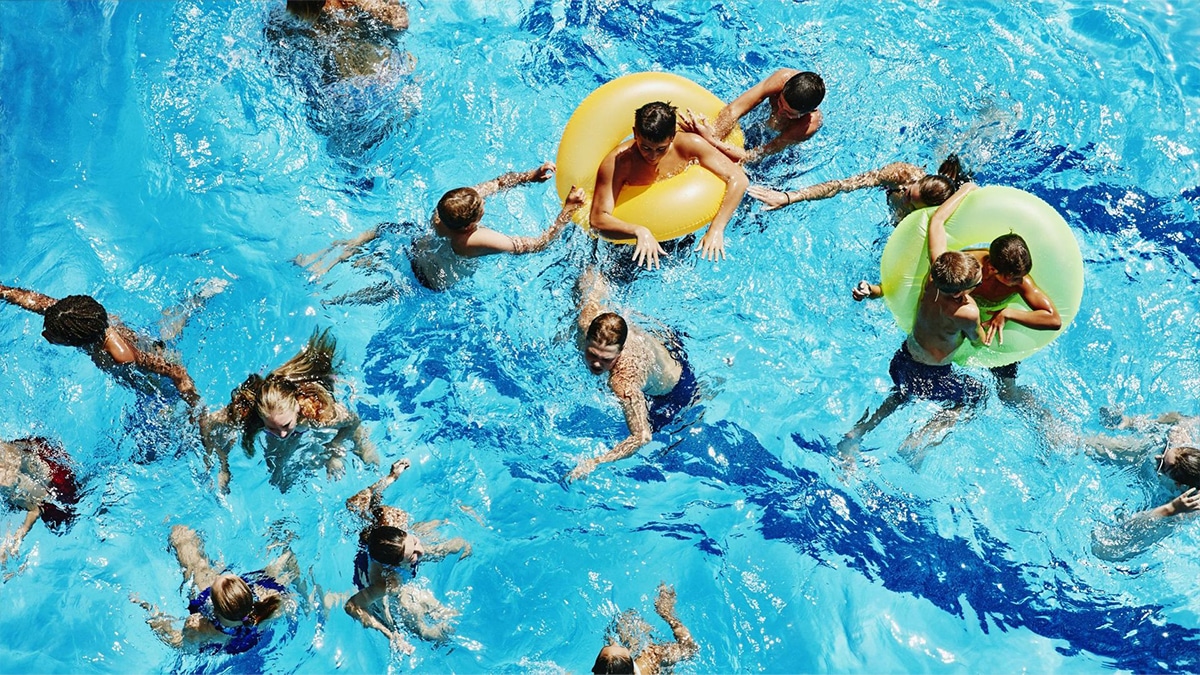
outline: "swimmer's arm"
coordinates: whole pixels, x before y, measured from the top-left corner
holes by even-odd
[[[637,242],[632,256],[638,265],[657,266],[659,255],[667,255],[647,227],[626,222],[614,216],[615,200],[614,185],[617,181],[616,169],[617,149],[605,157],[598,168],[590,216],[590,226],[605,236],[611,237],[615,235],[635,238]]]
[[[1200,508],[1200,491],[1193,487],[1180,496],[1161,506],[1137,513],[1121,524],[1118,536],[1109,541],[1098,541],[1093,533],[1093,552],[1099,557],[1110,560],[1121,560],[1126,559],[1169,534],[1178,520],[1172,516],[1194,512]]]
[[[216,454],[218,458],[218,471],[217,486],[220,493],[225,494],[229,492],[229,484],[231,477],[229,461],[229,449],[233,442],[231,433],[233,425],[228,408],[223,408],[213,412],[209,412],[205,409],[200,412],[197,420],[202,443],[205,450],[205,461],[207,466],[211,467],[211,454]]]
[[[622,406],[630,433],[628,437],[600,456],[583,460],[567,476],[568,481],[586,478],[599,464],[617,461],[631,456],[641,447],[648,443],[652,438],[647,405],[644,393],[636,387],[628,386],[619,391],[614,387]]]
[[[165,376],[173,381],[184,400],[192,407],[198,406],[201,401],[193,380],[182,365],[169,362],[159,354],[148,353],[142,350],[134,348],[134,361],[139,368],[154,373]]]
[[[699,646],[694,640],[689,630],[678,618],[675,613],[676,595],[674,588],[661,582],[655,604],[656,611],[660,616],[671,628],[675,641],[671,643],[659,643],[651,646],[655,651],[654,657],[660,664],[671,665],[692,657],[699,651]]]
[[[41,515],[41,506],[36,504],[26,512],[25,518],[22,524],[11,537],[0,546],[0,563],[4,563],[9,555],[15,556],[18,554],[21,543]]]
[[[994,338],[998,338],[1000,344],[1003,344],[1003,328],[1008,320],[1036,330],[1059,330],[1062,326],[1062,320],[1054,303],[1033,281],[1030,277],[1025,276],[1019,291],[1023,299],[1030,309],[1026,310],[1010,305],[993,314],[985,324],[986,330],[984,344],[990,345]]]
[[[406,6],[392,0],[349,0],[351,4],[392,28],[396,30],[406,30],[409,26],[409,18]]]
[[[576,284],[576,290],[579,314],[577,324],[581,339],[585,336],[587,331],[595,317],[604,312],[603,302],[608,296],[608,285],[603,276],[593,267],[589,267],[581,275]]]
[[[585,198],[585,194],[582,189],[576,186],[572,186],[564,205],[552,225],[537,237],[514,237],[510,238],[511,246],[510,253],[517,254],[535,253],[546,249],[553,240],[558,237],[575,212],[582,207]]]
[[[517,254],[535,253],[544,250],[560,234],[573,213],[582,205],[584,194],[581,188],[573,188],[567,201],[554,223],[538,237],[512,237],[488,228],[480,227],[469,235],[463,248],[458,254],[470,257],[478,257],[500,253]]]
[[[787,81],[800,71],[793,69],[779,69],[722,108],[713,124],[715,134],[717,138],[723,139],[727,137],[739,119],[751,110],[760,104],[770,96],[780,93]]]
[[[921,168],[914,165],[902,162],[895,162],[875,170],[863,173],[841,180],[841,191],[852,191],[865,188],[885,186],[893,187],[916,181],[923,177],[925,173]]]
[[[723,140],[723,136],[717,135],[714,128],[703,115],[688,109],[679,119],[679,130],[699,135],[707,142],[734,162],[741,162],[750,156],[750,151],[745,150]]]
[[[347,500],[346,506],[349,511],[366,519],[371,519],[371,512],[375,505],[381,503],[383,491],[388,487],[406,470],[411,466],[411,462],[406,458],[397,461],[392,465],[389,474],[380,479],[370,486],[360,491]]]
[[[376,629],[385,635],[394,649],[410,654],[414,649],[394,627],[388,628],[369,611],[370,606],[384,596],[387,590],[386,584],[374,583],[354,594],[345,604],[344,608],[347,613],[366,627]]]
[[[488,181],[476,185],[473,189],[484,199],[491,195],[518,185],[530,182],[544,182],[552,176],[556,168],[555,163],[547,161],[538,167],[524,172],[509,172]]]
[[[176,646],[188,650],[192,650],[215,641],[226,641],[226,636],[215,628],[206,618],[199,614],[194,613],[189,615],[185,621]],[[160,639],[169,644],[166,636],[160,634]],[[172,630],[167,634],[171,639],[175,639]]]
[[[723,180],[727,186],[720,206],[699,246],[702,252],[701,257],[715,261],[719,256],[724,259],[724,229],[743,198],[748,187],[749,182],[743,169],[701,139],[691,135],[679,134],[675,143],[683,143],[683,150],[698,160],[701,166]]]
[[[930,221],[927,234],[928,240],[929,257],[931,265],[944,253],[948,250],[947,237],[945,227],[946,222],[953,214],[966,196],[977,187],[971,182],[958,189],[946,202],[939,206]]]
[[[1154,518],[1166,518],[1200,510],[1200,488],[1193,487],[1168,502],[1145,513]]]
[[[0,299],[28,310],[39,314],[43,314],[58,301],[57,300],[37,292],[19,288],[0,285]]]
[[[177,649],[183,647],[183,636],[181,632],[173,627],[173,623],[179,619],[166,614],[160,609],[148,602],[142,600],[135,595],[131,595],[129,600],[145,609],[150,615],[146,621],[161,642]]]

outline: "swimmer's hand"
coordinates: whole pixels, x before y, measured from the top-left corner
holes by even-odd
[[[993,339],[998,339],[998,344],[1003,346],[1003,330],[1007,317],[1004,308],[991,316],[982,326],[985,332],[983,343],[986,346],[991,346]]]
[[[719,259],[722,260],[726,259],[726,255],[724,241],[723,228],[715,228],[710,226],[698,245],[695,250],[701,250],[701,258],[715,262]]]
[[[579,463],[566,477],[567,483],[572,482],[586,478],[600,463],[594,458],[589,458],[579,462]]]
[[[791,202],[785,193],[780,191],[765,187],[756,185],[752,185],[747,188],[747,193],[753,198],[764,204],[763,211],[771,211],[789,205]]]
[[[411,466],[411,462],[406,458],[397,461],[390,467],[390,475],[397,478],[400,474]]]
[[[711,143],[714,141],[715,131],[704,114],[689,109],[680,117],[679,124],[679,129],[685,132],[698,134]]]
[[[852,296],[855,301],[861,301],[865,299],[882,297],[882,291],[880,286],[871,284],[865,280],[861,280],[852,291]]]
[[[537,168],[531,171],[530,180],[534,182],[544,182],[550,179],[556,170],[556,166],[554,162],[547,161]]]
[[[393,631],[389,633],[389,643],[390,647],[394,652],[398,652],[407,655],[411,655],[415,652],[415,648],[397,631]]]
[[[658,589],[658,593],[655,602],[655,609],[658,614],[663,617],[673,616],[677,598],[675,589],[664,582],[660,582]]]
[[[1172,500],[1167,506],[1168,512],[1164,515],[1177,515],[1200,510],[1200,489],[1193,487]]]
[[[638,225],[636,235],[637,242],[632,257],[637,265],[650,269],[652,265],[654,269],[659,269],[659,256],[668,255],[648,229]]]
[[[564,210],[572,212],[579,209],[585,202],[586,194],[583,189],[577,186],[572,186],[564,203]]]

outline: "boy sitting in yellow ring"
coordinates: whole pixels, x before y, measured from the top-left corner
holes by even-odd
[[[825,96],[825,86],[821,77],[813,72],[803,72],[792,69],[779,69],[724,107],[710,125],[702,115],[689,111],[684,117],[682,129],[699,135],[735,162],[752,162],[766,155],[776,153],[791,145],[801,143],[814,135],[823,123],[822,114],[817,108]],[[737,122],[746,114],[767,100],[772,110],[765,124],[780,134],[760,147],[745,150],[725,141]]]
[[[692,164],[698,163],[726,183],[726,189],[717,213],[697,248],[702,251],[702,258],[714,261],[725,258],[723,231],[744,195],[749,183],[743,170],[702,138],[692,133],[676,133],[676,108],[664,102],[651,102],[635,111],[632,140],[621,143],[602,160],[598,169],[590,216],[590,226],[606,236],[636,237],[636,245],[632,256],[637,264],[657,267],[659,256],[667,254],[646,226],[625,222],[613,215],[615,204],[625,186],[649,185],[679,174]]]

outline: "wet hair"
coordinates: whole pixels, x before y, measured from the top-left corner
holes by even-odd
[[[334,415],[335,400],[332,393],[336,376],[336,342],[327,329],[323,332],[318,329],[310,337],[308,343],[293,357],[265,377],[253,373],[232,392],[228,410],[232,419],[242,422],[242,446],[248,456],[253,456],[255,437],[264,427],[264,418],[288,406],[296,406],[298,420],[327,421]]]
[[[377,526],[370,530],[367,540],[367,549],[371,558],[385,565],[397,566],[405,563],[405,543],[408,535],[404,530],[391,526]]]
[[[459,187],[445,193],[438,202],[437,209],[438,219],[449,229],[455,231],[463,230],[482,218],[483,212],[483,200],[475,189],[468,187]]]
[[[281,603],[279,595],[273,595],[260,601],[256,600],[254,592],[246,582],[237,575],[226,574],[218,577],[211,586],[211,597],[214,610],[220,617],[230,621],[248,622],[255,625],[268,618],[274,613]]]
[[[782,90],[782,97],[791,108],[800,112],[810,112],[816,110],[824,98],[826,91],[823,79],[815,73],[806,71],[792,76],[785,84]]]
[[[930,271],[933,282],[940,291],[947,293],[956,293],[971,288],[980,277],[981,269],[979,262],[973,255],[959,251],[946,251],[933,264]]]
[[[652,142],[661,142],[673,138],[676,134],[676,108],[668,103],[657,101],[643,105],[635,111],[634,129],[645,139]]]
[[[999,273],[1011,276],[1023,276],[1029,273],[1032,267],[1031,255],[1024,239],[1015,233],[1010,233],[997,238],[989,245],[989,262]]]
[[[103,306],[92,297],[85,295],[70,295],[58,301],[47,309],[44,316],[43,332],[45,337],[54,343],[72,346],[85,346],[103,340],[108,327],[108,315]]]
[[[615,650],[605,647],[600,651],[592,668],[591,672],[596,675],[613,674],[634,674],[634,662],[630,653],[626,649],[619,653]]]
[[[628,324],[620,315],[609,312],[598,315],[593,320],[587,329],[586,340],[603,345],[615,345],[622,349],[628,336]]]
[[[951,154],[940,164],[936,174],[926,175],[917,181],[919,199],[925,206],[936,206],[940,205],[950,198],[961,186],[972,179],[971,175],[963,170],[958,155]]]
[[[1188,446],[1177,447],[1176,460],[1168,474],[1171,479],[1193,488],[1200,488],[1200,449]]]

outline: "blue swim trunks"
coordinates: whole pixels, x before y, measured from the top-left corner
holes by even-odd
[[[667,426],[675,416],[695,402],[698,392],[698,383],[678,337],[673,336],[664,343],[669,353],[681,366],[682,371],[678,382],[668,393],[656,396],[648,396],[650,426],[655,433]]]
[[[1016,379],[1018,374],[1018,367],[1020,362],[1018,361],[1007,365],[995,367],[989,369],[993,376],[999,379]]]
[[[902,396],[915,397],[955,404],[974,404],[982,400],[986,395],[986,389],[982,383],[974,378],[959,372],[955,372],[950,364],[935,366],[917,362],[911,355],[905,342],[898,350],[890,363],[889,372],[897,390]]]

